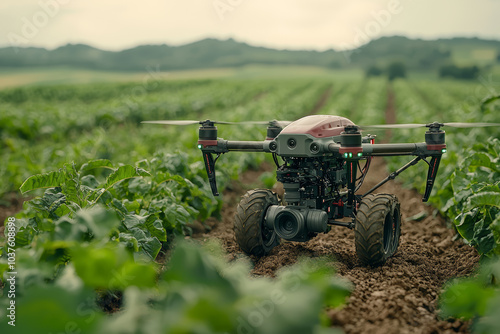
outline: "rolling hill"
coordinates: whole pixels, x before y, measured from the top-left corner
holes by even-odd
[[[270,65],[300,65],[339,68],[367,67],[373,65],[384,66],[394,60],[404,61],[410,69],[434,69],[444,64],[456,63],[467,65],[475,64],[486,65],[498,62],[500,53],[500,41],[471,38],[461,38],[430,40],[411,39],[399,36],[378,38],[356,49],[347,51],[329,50],[320,52],[316,51],[279,50],[253,46],[233,40],[206,39],[180,46],[158,45],[143,45],[117,52],[105,51],[83,44],[69,44],[53,50],[31,47],[25,48],[5,47],[0,49],[0,66],[5,68],[66,66],[85,69],[115,71],[144,71],[147,67],[158,66],[165,70],[180,70],[210,68],[237,67],[251,64]]]

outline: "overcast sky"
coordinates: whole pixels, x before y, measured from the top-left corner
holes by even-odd
[[[0,45],[40,46],[54,48],[69,43],[82,43],[109,50],[120,50],[142,44],[184,44],[208,37],[224,39],[231,38],[254,45],[277,48],[326,50],[330,48],[341,49],[356,47],[380,36],[395,34],[428,39],[459,36],[474,36],[491,39],[500,39],[500,0],[290,0],[70,0],[2,0],[0,4]]]

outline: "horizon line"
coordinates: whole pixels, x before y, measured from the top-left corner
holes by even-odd
[[[5,49],[12,48],[21,50],[33,48],[38,49],[44,49],[48,51],[54,51],[67,46],[86,46],[98,50],[108,52],[117,53],[145,46],[158,46],[181,47],[190,45],[209,40],[213,40],[222,42],[233,41],[240,44],[244,44],[252,47],[268,49],[279,51],[294,51],[317,52],[319,53],[335,51],[333,52],[339,52],[357,49],[372,42],[386,38],[396,38],[398,37],[416,41],[434,41],[460,39],[475,39],[490,42],[500,42],[500,39],[490,38],[486,38],[475,36],[470,36],[458,35],[451,37],[428,38],[416,37],[412,37],[399,34],[392,35],[380,36],[379,37],[371,39],[367,42],[354,47],[351,49],[338,49],[332,48],[320,50],[308,48],[299,49],[297,48],[279,48],[254,44],[244,41],[235,39],[234,37],[225,38],[207,37],[183,44],[153,43],[138,44],[134,46],[116,50],[111,50],[97,47],[93,45],[84,43],[70,43],[62,44],[56,47],[52,48],[34,45],[22,46],[4,45],[0,45],[0,49]]]

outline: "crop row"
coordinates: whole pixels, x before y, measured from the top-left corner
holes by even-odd
[[[434,194],[430,200],[446,216],[457,225],[460,233],[476,246],[484,244],[478,240],[486,237],[494,241],[492,231],[486,232],[492,222],[491,218],[483,223],[479,223],[486,217],[495,217],[496,209],[500,191],[498,187],[498,155],[499,145],[498,140],[500,133],[498,127],[467,129],[457,129],[445,127],[446,133],[447,152],[443,157],[437,179]],[[470,107],[462,110],[455,100],[450,98],[449,93],[439,83],[409,83],[405,81],[398,81],[395,85],[398,123],[428,123],[435,120],[443,122],[469,121],[482,122],[499,122],[498,113],[499,107],[495,100],[482,104],[478,101],[475,107]],[[422,191],[425,186],[425,165],[421,164],[419,168],[406,171],[406,179],[408,184]],[[415,129],[397,132],[397,140],[406,141],[424,141],[414,135]],[[488,253],[496,249],[496,254],[500,253],[500,248],[490,243],[487,248],[479,247],[480,253]],[[448,108],[443,104],[432,104],[428,102],[440,99],[451,104]],[[483,213],[473,217],[466,213],[473,209]],[[396,168],[396,160],[391,163],[391,168]]]
[[[3,162],[0,168],[0,196],[8,192],[16,191],[22,182],[31,175],[62,167],[66,162],[74,161],[78,166],[91,159],[110,159],[116,162],[132,164],[148,157],[160,150],[171,152],[191,146],[190,155],[199,154],[195,149],[197,127],[165,127],[139,124],[142,120],[190,118],[195,119],[209,118],[223,120],[270,120],[274,118],[296,118],[308,113],[327,84],[301,81],[244,81],[195,81],[190,85],[184,82],[158,82],[156,88],[136,96],[132,93],[143,86],[131,84],[110,84],[94,86],[76,86],[19,88],[12,91],[1,91],[0,98],[4,101],[0,108],[0,155]],[[265,136],[265,128],[246,127],[244,132],[249,140]],[[244,139],[241,131],[234,131],[227,127],[221,127],[221,136],[232,136],[236,139]],[[33,99],[16,101],[8,97],[18,90]],[[76,95],[71,98],[47,98],[60,91],[69,91]],[[241,169],[247,165],[240,161]]]
[[[452,223],[457,232],[483,255],[483,260],[478,273],[469,278],[454,279],[446,285],[443,293],[440,297],[440,305],[443,317],[452,317],[472,320],[472,330],[476,333],[495,333],[500,324],[497,315],[500,308],[500,203],[500,131],[498,127],[470,129],[455,129],[445,127],[446,131],[447,152],[443,157],[433,193],[430,200]],[[398,122],[402,123],[411,122],[426,123],[436,120],[442,122],[490,122],[499,123],[500,97],[487,98],[495,88],[485,86],[481,83],[469,84],[457,82],[411,82],[399,81],[394,84],[397,100]],[[407,170],[405,175],[406,183],[422,191],[425,181],[425,164],[419,169]],[[411,131],[398,131],[398,140],[418,140]],[[396,163],[393,159],[389,164],[391,168],[396,168]]]

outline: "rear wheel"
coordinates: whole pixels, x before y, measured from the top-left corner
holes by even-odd
[[[388,258],[392,256],[398,248],[401,228],[401,219],[400,204],[396,196],[388,194],[370,194],[363,198],[356,213],[355,238],[356,253],[363,264],[375,266],[384,264]]]
[[[264,221],[267,210],[271,205],[280,205],[280,200],[275,192],[264,189],[255,189],[247,192],[242,198],[237,208],[234,225],[235,237],[238,244],[243,251],[249,255],[263,256],[269,253],[271,249],[278,245],[280,240],[274,230],[266,227]]]

